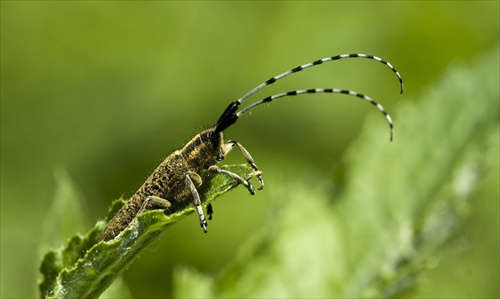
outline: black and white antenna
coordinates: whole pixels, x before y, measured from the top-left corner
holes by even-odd
[[[393,136],[393,126],[392,119],[383,106],[369,97],[360,93],[354,91],[331,88],[320,88],[297,90],[286,92],[270,96],[251,104],[238,112],[236,111],[241,103],[257,92],[283,78],[287,76],[324,63],[349,58],[364,58],[377,61],[387,66],[394,72],[398,79],[400,84],[400,92],[403,93],[404,87],[403,81],[399,72],[388,61],[376,56],[364,54],[343,54],[317,60],[294,68],[271,78],[252,89],[236,101],[231,103],[219,119],[215,126],[217,132],[220,132],[230,126],[242,115],[256,107],[264,103],[268,103],[276,99],[290,96],[294,96],[303,94],[324,93],[333,93],[344,94],[360,98],[372,104],[385,116],[390,128],[390,139],[392,142]]]

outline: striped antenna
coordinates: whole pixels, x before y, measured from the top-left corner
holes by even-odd
[[[297,67],[289,70],[283,73],[273,77],[256,87],[247,93],[236,101],[240,104],[246,99],[255,93],[269,85],[270,85],[283,78],[294,73],[296,73],[308,68],[322,64],[326,62],[334,61],[349,58],[364,58],[374,60],[379,62],[385,65],[391,69],[396,75],[399,81],[400,85],[400,93],[403,94],[404,86],[402,78],[398,71],[393,67],[391,63],[379,57],[371,55],[363,54],[342,54],[317,60]]]
[[[390,116],[383,107],[383,106],[367,96],[350,90],[332,89],[333,88],[325,89],[318,88],[312,89],[291,91],[270,96],[266,98],[251,104],[237,113],[238,106],[245,100],[260,90],[291,74],[296,73],[308,68],[322,64],[326,62],[339,60],[349,58],[364,58],[377,61],[387,66],[394,72],[398,79],[400,84],[400,92],[403,93],[404,87],[403,81],[399,72],[388,61],[376,56],[364,54],[343,54],[317,60],[294,68],[271,78],[251,90],[236,101],[231,103],[226,109],[215,125],[216,132],[220,132],[235,123],[239,117],[252,109],[264,103],[268,103],[279,98],[304,94],[321,93],[334,93],[345,94],[363,99],[373,105],[385,116],[390,128],[390,139],[392,142],[393,136],[393,124]]]

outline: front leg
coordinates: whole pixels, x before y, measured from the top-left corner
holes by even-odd
[[[222,145],[222,157],[218,158],[220,162],[233,148],[236,145],[239,149],[243,155],[247,162],[257,173],[257,180],[258,178],[260,185],[258,190],[262,190],[264,186],[264,182],[261,176],[258,168],[249,152],[238,142],[233,140],[228,141]]]

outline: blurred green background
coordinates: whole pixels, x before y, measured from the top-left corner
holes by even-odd
[[[400,102],[414,99],[451,64],[465,64],[481,52],[492,48],[499,40],[499,1],[388,2],[61,2],[1,1],[1,297],[35,297],[40,255],[38,248],[56,189],[54,174],[59,167],[66,169],[86,206],[81,208],[88,221],[82,234],[104,215],[112,199],[131,195],[161,160],[201,130],[213,124],[229,103],[270,77],[300,64],[331,55],[357,52],[377,55],[390,61],[403,75],[407,87],[402,98],[394,74],[377,63],[363,60],[336,62],[297,74],[261,92],[249,102],[271,94],[300,88],[331,87],[356,90],[379,100],[390,113]],[[226,132],[226,137],[238,140],[248,149],[264,172],[267,187],[252,198],[241,187],[217,201],[209,235],[202,235],[194,216],[182,222],[136,261],[124,274],[124,279],[134,297],[169,296],[173,267],[187,265],[206,273],[217,273],[233,256],[241,244],[271,216],[267,208],[274,188],[313,177],[328,177],[341,183],[344,171],[338,159],[361,129],[365,116],[378,114],[371,105],[340,96],[286,99],[256,110]],[[446,268],[438,268],[430,294],[439,294],[440,279],[447,276]],[[484,207],[473,215],[478,219],[490,219],[489,224],[498,225],[498,218],[492,219]],[[242,163],[244,159],[235,152],[227,159],[227,163]],[[487,184],[482,194],[489,194],[499,184]]]

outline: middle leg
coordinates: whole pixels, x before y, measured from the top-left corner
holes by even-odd
[[[199,175],[195,173],[186,173],[186,178],[187,184],[193,196],[195,207],[196,207],[199,218],[200,224],[205,234],[206,232],[207,234],[207,222],[205,218],[201,204],[201,200],[199,194],[193,181],[191,177],[192,174],[196,182],[199,177]],[[200,177],[200,181],[201,183],[201,179]]]

